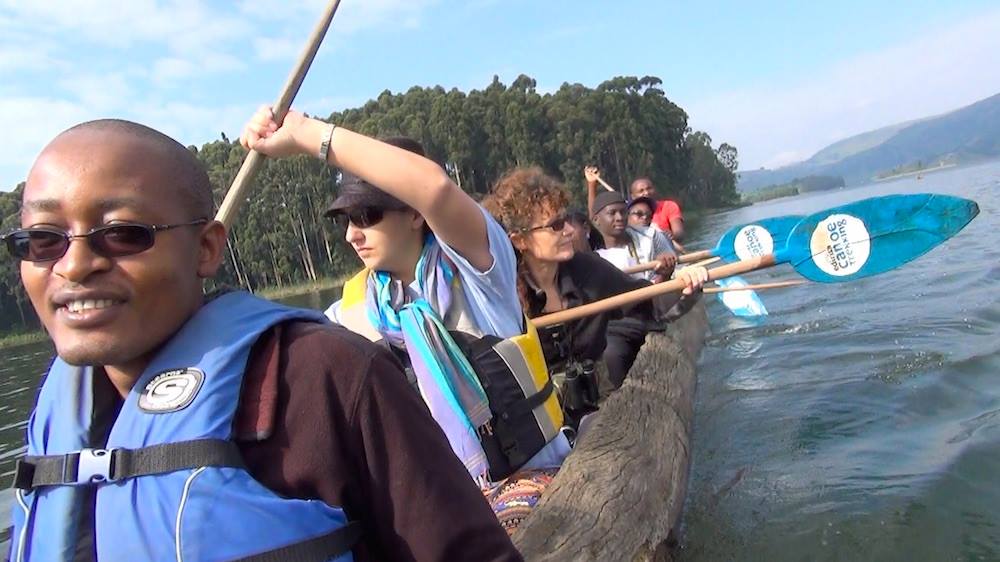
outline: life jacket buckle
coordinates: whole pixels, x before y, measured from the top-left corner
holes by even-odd
[[[115,453],[118,449],[98,449],[86,448],[79,451],[79,457],[75,482],[78,484],[89,484],[109,482],[114,481],[113,474]]]
[[[493,432],[492,421],[488,421],[478,428],[478,432],[481,437],[488,436],[492,436]]]

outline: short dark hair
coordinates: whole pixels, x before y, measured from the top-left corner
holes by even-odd
[[[629,187],[629,194],[635,191],[636,185],[642,182],[649,182],[652,187],[655,189],[657,188],[651,178],[646,176],[640,176],[632,181]]]
[[[567,212],[566,217],[569,221],[575,225],[580,226],[590,226],[590,219],[586,213],[578,209],[575,209]]]
[[[147,141],[161,149],[164,155],[171,160],[172,170],[178,176],[176,184],[182,195],[181,201],[196,218],[212,218],[215,208],[210,180],[204,166],[191,151],[172,138],[150,127],[130,121],[118,119],[99,119],[78,124],[61,133],[60,137],[74,132],[97,131],[107,131],[126,134]]]

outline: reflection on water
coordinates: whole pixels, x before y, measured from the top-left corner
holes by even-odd
[[[707,218],[695,247],[710,247],[729,226],[769,216],[807,213],[873,195],[931,191],[970,197],[980,203],[981,215],[958,236],[913,263],[881,276],[841,285],[811,285],[760,292],[770,314],[763,326],[739,326],[718,305],[712,305],[713,332],[700,363],[692,469],[680,559],[687,560],[999,560],[1000,551],[1000,345],[1000,163],[908,180],[774,201]],[[752,283],[791,278],[794,274],[783,266],[753,278]]]
[[[24,454],[24,434],[27,416],[33,404],[40,377],[52,355],[52,347],[50,343],[44,342],[0,350],[0,429],[0,480],[10,483],[16,458]]]

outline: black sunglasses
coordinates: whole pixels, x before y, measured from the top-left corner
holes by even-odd
[[[118,223],[97,227],[84,234],[74,235],[64,230],[46,227],[38,227],[14,230],[0,238],[7,246],[8,251],[15,259],[32,262],[42,262],[58,260],[66,254],[73,239],[85,239],[93,252],[105,258],[116,258],[140,253],[154,246],[156,232],[182,227],[206,224],[209,219],[200,219],[187,223],[156,225],[150,225],[139,223]]]
[[[553,219],[549,222],[543,225],[524,229],[525,232],[530,232],[545,229],[551,229],[556,232],[560,232],[564,229],[568,219],[566,215],[562,215]]]
[[[333,217],[336,223],[342,228],[347,228],[348,222],[358,228],[367,228],[375,225],[382,221],[385,215],[385,210],[377,207],[359,207],[344,210],[338,213]]]

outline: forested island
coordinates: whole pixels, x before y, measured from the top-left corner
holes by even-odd
[[[792,196],[810,192],[841,188],[845,186],[844,178],[839,176],[812,175],[797,178],[785,183],[766,186],[755,191],[742,194],[743,202],[754,203],[784,197]]]
[[[877,173],[873,178],[874,181],[883,181],[938,171],[951,168],[957,166],[957,158],[951,157],[949,158],[943,158],[931,164],[926,164],[922,161],[919,161],[904,165],[900,165],[888,170]]]
[[[638,176],[651,176],[661,192],[692,210],[737,205],[741,199],[736,190],[737,149],[725,142],[714,148],[709,134],[689,129],[687,113],[667,98],[658,77],[615,77],[594,88],[566,83],[554,93],[538,93],[535,80],[522,74],[508,86],[495,77],[485,89],[467,92],[438,87],[414,87],[403,93],[384,92],[361,107],[329,114],[328,121],[374,136],[406,135],[418,139],[464,190],[481,197],[501,174],[513,166],[537,165],[566,182],[582,209],[584,200],[582,172],[584,165],[597,165],[610,183],[622,187]],[[344,239],[344,232],[321,215],[335,192],[338,174],[315,159],[301,158],[268,162],[258,177],[252,195],[231,233],[225,265],[215,282],[257,291],[338,277],[358,269],[359,261]],[[0,334],[34,329],[37,324],[18,278],[17,264],[8,258],[0,261]],[[219,140],[191,148],[207,166],[217,202],[221,202],[246,153],[240,145],[223,134]],[[0,233],[18,226],[22,184],[10,192],[0,192]]]

